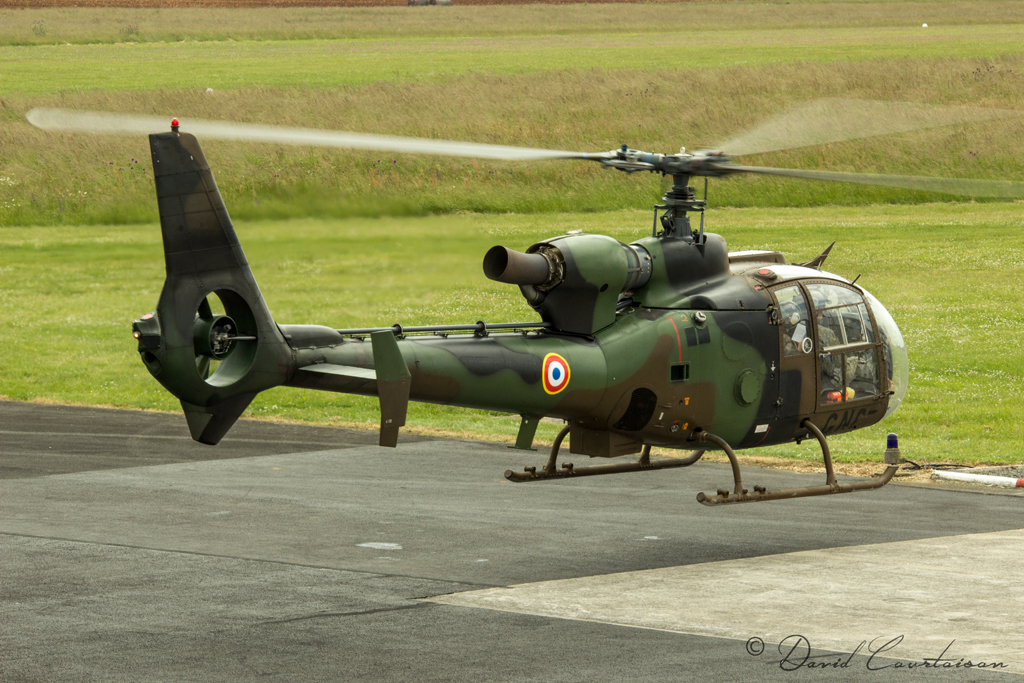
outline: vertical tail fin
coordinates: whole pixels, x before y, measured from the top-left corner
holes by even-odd
[[[288,376],[291,356],[289,347],[268,310],[246,260],[202,149],[194,136],[175,131],[150,135],[150,140],[166,264],[166,280],[155,313],[133,323],[143,361],[154,376],[181,401],[193,439],[203,443],[216,444],[260,391],[282,384]],[[208,298],[211,294],[220,299],[225,314],[213,314]],[[219,363],[211,373],[212,361]]]
[[[396,447],[400,427],[405,425],[411,385],[411,374],[402,355],[393,332],[389,329],[372,333],[371,338],[378,393],[381,409],[381,421],[379,445],[389,447]]]

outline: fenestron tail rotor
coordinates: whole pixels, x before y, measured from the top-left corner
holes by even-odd
[[[214,363],[218,363],[228,358],[239,342],[255,342],[259,339],[254,333],[242,331],[236,321],[227,315],[213,313],[208,294],[200,303],[197,309],[193,332],[193,346],[197,371],[202,380],[208,380],[217,367]]]
[[[200,377],[205,380],[209,377],[212,356],[197,352],[196,355],[196,365],[197,371]],[[212,310],[207,297],[203,297],[196,314],[196,325],[198,326],[201,321],[207,321],[213,318]]]

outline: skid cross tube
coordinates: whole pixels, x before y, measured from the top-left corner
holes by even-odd
[[[710,506],[738,503],[767,501],[844,493],[880,488],[889,482],[900,465],[889,465],[883,474],[876,480],[852,483],[838,483],[833,470],[830,452],[825,436],[809,419],[805,419],[800,425],[809,431],[818,441],[822,449],[826,472],[826,484],[818,486],[809,486],[769,491],[760,486],[755,486],[752,494],[742,487],[738,462],[731,448],[722,440],[710,434],[701,434],[701,441],[711,441],[724,448],[732,466],[736,488],[734,493],[730,494],[725,490],[719,489],[716,496],[708,496],[702,492],[697,495],[698,502]]]
[[[555,440],[547,464],[539,473],[536,467],[526,467],[524,472],[505,471],[504,476],[510,481],[519,483],[523,482],[631,472],[650,471],[689,466],[698,461],[705,451],[699,450],[691,452],[687,457],[651,460],[650,455],[651,448],[648,444],[644,446],[639,460],[629,463],[603,465],[575,468],[572,463],[563,463],[561,469],[556,466],[558,453],[562,443],[571,430],[568,425],[560,431]]]

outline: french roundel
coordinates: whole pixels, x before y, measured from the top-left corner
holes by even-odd
[[[555,353],[551,353],[545,356],[543,363],[543,378],[544,390],[549,394],[556,394],[563,390],[568,384],[570,377],[570,371],[568,362],[561,356]]]

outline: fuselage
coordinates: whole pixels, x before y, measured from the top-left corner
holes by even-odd
[[[698,431],[715,433],[736,448],[783,443],[807,434],[799,424],[808,417],[828,435],[873,425],[896,408],[906,389],[906,353],[898,330],[881,304],[861,288],[836,275],[810,268],[785,264],[776,251],[728,254],[725,272],[712,273],[679,296],[680,286],[656,268],[649,284],[619,300],[613,322],[589,335],[548,330],[510,334],[405,337],[397,342],[411,374],[410,400],[564,419],[573,427],[573,451],[607,456],[636,451],[641,444],[689,449]],[[373,369],[370,340],[346,337],[326,328],[281,326],[294,351],[295,369],[287,384],[306,388],[375,395],[373,379],[308,371],[320,364]],[[641,243],[657,260],[672,263],[663,243]]]

